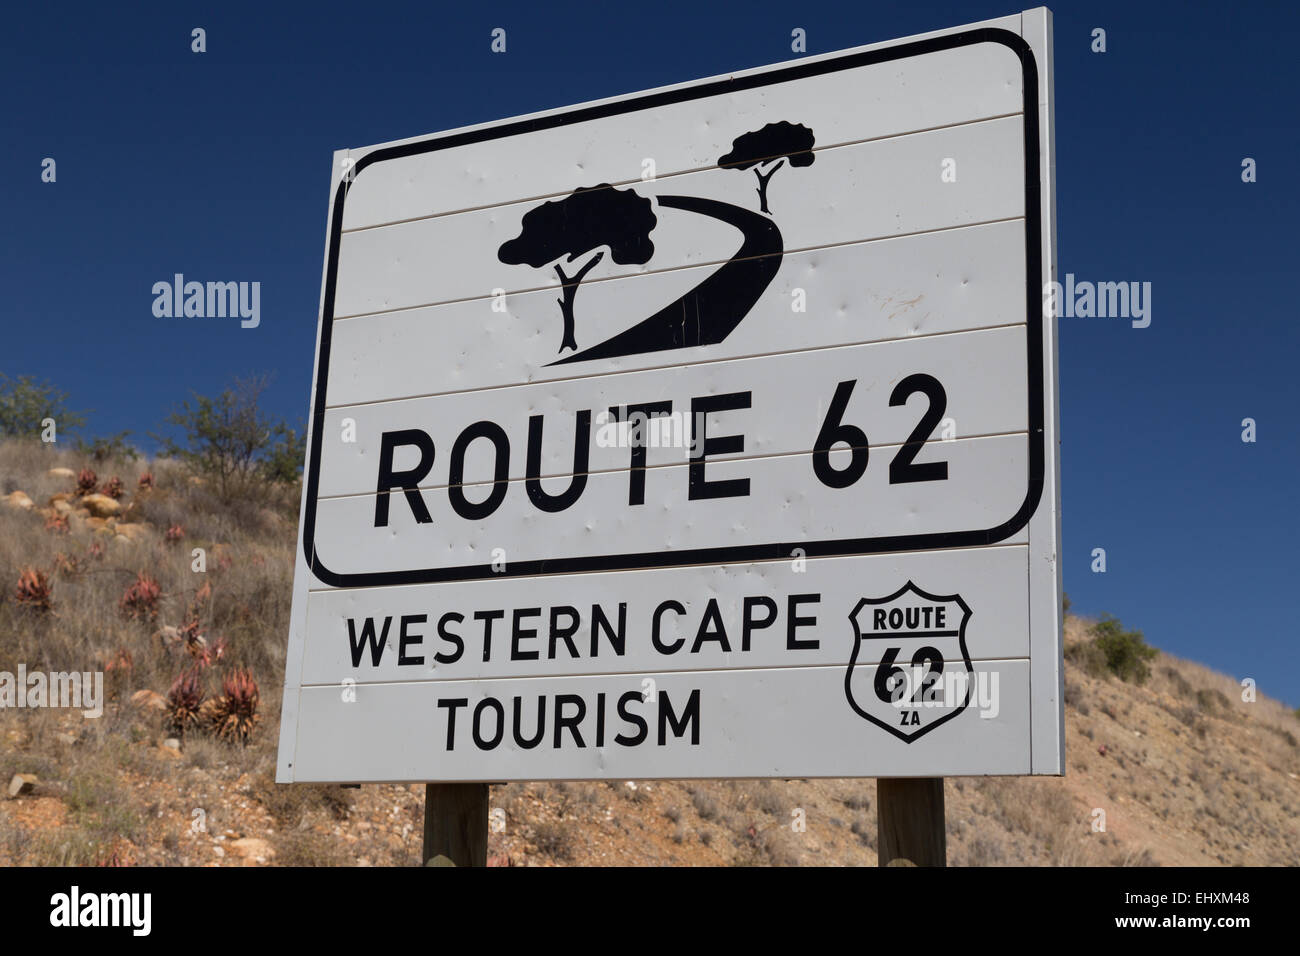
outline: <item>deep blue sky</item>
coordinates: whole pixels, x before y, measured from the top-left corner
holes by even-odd
[[[216,393],[238,373],[273,372],[272,412],[301,422],[308,406],[332,152],[789,59],[791,28],[805,28],[811,55],[1018,12],[1011,2],[932,3],[758,2],[742,4],[311,4],[297,10],[265,4],[18,4],[8,10],[0,51],[3,333],[0,371],[52,380],[90,410],[89,435],[131,429],[141,440],[187,392]],[[1078,612],[1113,612],[1164,649],[1258,681],[1262,690],[1300,705],[1296,615],[1300,388],[1293,373],[1300,349],[1294,289],[1300,133],[1295,122],[1300,21],[1294,4],[1055,4],[1059,272],[1091,279],[1153,282],[1153,324],[1142,331],[1116,319],[1062,319],[1061,350],[1065,586]],[[263,325],[154,319],[150,286],[178,271],[199,279],[260,280]],[[508,30],[508,54],[489,52],[490,30]],[[208,53],[190,53],[190,29],[207,29]],[[1108,573],[1090,573],[1092,548],[1106,548]],[[41,159],[56,158],[58,183],[40,182]],[[1240,421],[1257,419],[1259,442],[1242,444]],[[1242,184],[1240,162],[1257,159],[1259,182]],[[1090,52],[1092,28],[1106,28],[1108,52]]]

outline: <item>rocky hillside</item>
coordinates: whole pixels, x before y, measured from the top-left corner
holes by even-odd
[[[0,710],[0,864],[177,865],[405,865],[419,862],[421,786],[279,787],[272,782],[291,578],[297,489],[269,485],[231,505],[168,462],[95,461],[35,444],[0,443],[0,671],[104,671],[107,701],[98,719],[58,708]],[[1235,679],[1162,653],[1149,662],[1150,678],[1141,685],[1114,677],[1090,650],[1093,622],[1067,617],[1067,774],[1063,779],[951,778],[946,785],[950,863],[958,865],[1295,864],[1300,857],[1300,719],[1275,700],[1244,702]],[[492,788],[491,806],[504,810],[503,828],[491,836],[492,862],[503,865],[676,864],[875,865],[875,785],[871,779],[514,784]],[[791,828],[801,809],[806,830]]]

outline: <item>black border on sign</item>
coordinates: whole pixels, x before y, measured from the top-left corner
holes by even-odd
[[[1040,503],[1044,480],[1044,389],[1040,292],[1042,287],[1041,208],[1039,161],[1038,71],[1033,52],[1022,36],[999,28],[981,28],[876,50],[854,53],[818,62],[797,64],[754,75],[725,79],[623,100],[377,150],[362,157],[339,184],[332,209],[310,450],[305,491],[306,501],[302,539],[308,566],[319,580],[336,588],[460,581],[486,578],[716,564],[789,558],[795,548],[802,548],[807,557],[815,557],[992,545],[1024,529]],[[358,174],[374,163],[686,101],[987,42],[1004,45],[1016,54],[1022,63],[1024,151],[1029,458],[1028,486],[1024,503],[1011,519],[992,529],[823,541],[795,541],[662,552],[647,552],[510,562],[505,571],[494,571],[490,563],[452,567],[340,574],[327,568],[319,558],[314,542],[321,451],[344,201]]]

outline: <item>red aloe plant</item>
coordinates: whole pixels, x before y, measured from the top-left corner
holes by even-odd
[[[45,571],[29,567],[20,572],[15,594],[15,599],[17,604],[42,612],[49,612],[52,608],[52,585]]]
[[[207,711],[213,733],[222,740],[246,744],[260,721],[260,716],[257,712],[259,700],[259,690],[256,681],[248,670],[241,667],[235,669],[224,678],[221,697],[215,700]]]
[[[157,581],[141,570],[134,582],[128,586],[119,603],[121,613],[129,619],[145,620],[151,623],[156,622],[158,611],[158,602],[161,596],[161,588]]]
[[[121,498],[124,492],[124,486],[120,477],[114,476],[102,486],[101,492],[111,498],[116,500]]]
[[[186,731],[195,725],[199,718],[200,709],[203,705],[205,694],[200,667],[193,667],[177,676],[170,687],[166,700],[166,713],[171,729],[179,736],[183,737]]]

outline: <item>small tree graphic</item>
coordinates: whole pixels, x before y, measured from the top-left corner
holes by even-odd
[[[574,302],[579,284],[604,256],[604,250],[599,251],[571,275],[565,273],[558,258],[571,263],[601,246],[607,247],[614,262],[622,264],[643,264],[653,255],[654,247],[649,235],[657,223],[650,200],[640,196],[630,189],[619,190],[603,184],[592,187],[581,187],[564,199],[548,202],[529,211],[523,216],[520,235],[502,244],[498,251],[499,260],[509,265],[525,264],[541,269],[551,262],[561,282],[563,295],[559,300],[563,321],[563,333],[559,353],[568,348],[576,350]]]
[[[730,151],[719,159],[718,164],[721,168],[753,169],[758,179],[758,191],[761,212],[770,214],[766,194],[768,182],[777,169],[787,160],[792,167],[807,167],[815,161],[813,131],[802,125],[781,121],[765,125],[762,129],[743,134],[734,140]]]

